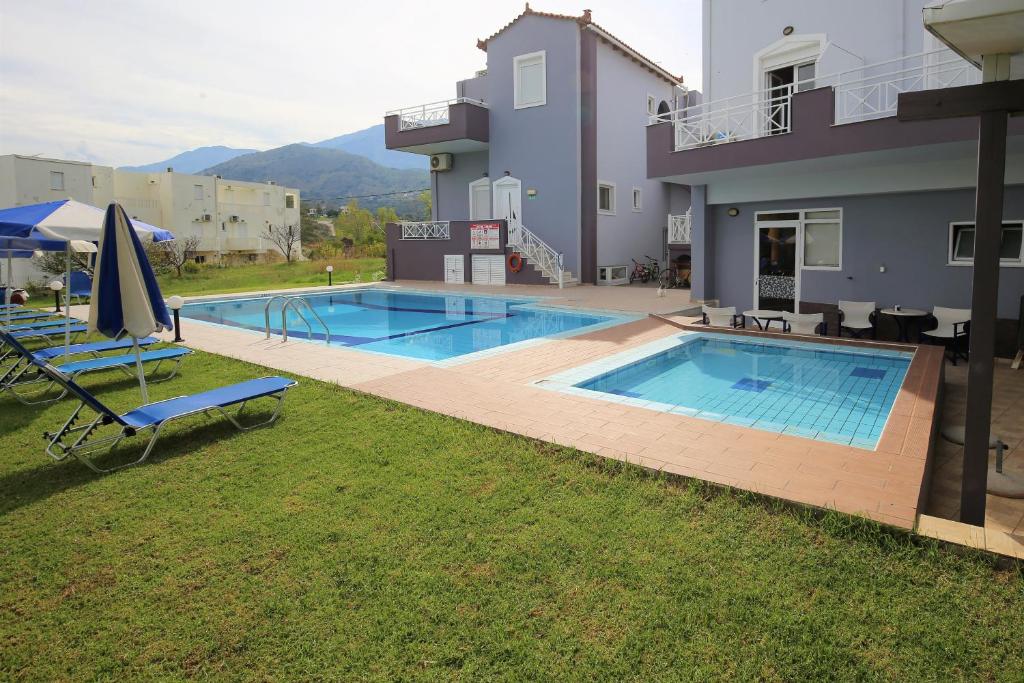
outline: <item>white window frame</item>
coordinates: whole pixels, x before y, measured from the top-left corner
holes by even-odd
[[[601,215],[608,215],[612,216],[616,215],[617,197],[616,183],[612,182],[599,180],[597,183],[597,213]],[[601,209],[600,204],[600,195],[602,187],[607,187],[610,191],[611,204],[609,210]]]
[[[263,207],[267,207],[271,206],[271,194],[268,190],[263,193]]]
[[[822,208],[790,209],[783,208],[755,212],[755,228],[759,225],[770,225],[770,222],[757,220],[762,215],[789,213],[797,213],[799,218],[795,221],[799,224],[797,235],[798,243],[797,264],[798,270],[825,271],[839,272],[843,270],[844,234],[843,224],[844,214],[842,207],[826,207]],[[807,265],[804,260],[806,234],[805,229],[806,224],[828,223],[837,222],[839,226],[839,252],[838,265],[834,266],[828,265]],[[807,219],[807,213],[837,211],[840,216],[836,219],[823,219],[819,218]]]
[[[65,176],[63,171],[54,171],[50,170],[50,191],[65,191],[66,187],[65,182]],[[56,186],[55,179],[59,179],[59,187]]]
[[[650,116],[654,116],[657,114],[658,102],[654,95],[648,93],[646,97],[647,97],[647,114]]]
[[[954,260],[954,236],[956,227],[963,227],[970,226],[975,229],[975,240],[976,238],[976,227],[974,221],[951,221],[949,225],[947,243],[947,265],[959,267],[973,267],[974,263],[974,259],[967,260],[963,259],[959,260]],[[1024,267],[1024,243],[1022,243],[1021,251],[1018,255],[1018,259],[1000,259],[1000,267]],[[1001,222],[1001,227],[1021,226],[1024,231],[1024,219],[1008,219]]]
[[[516,56],[513,60],[514,109],[523,109],[546,105],[546,50],[539,51]],[[539,58],[541,66],[541,97],[538,101],[520,102],[520,65],[524,62],[537,60]]]
[[[481,220],[493,220],[493,201],[491,183],[490,179],[486,176],[468,183],[468,195],[469,199],[468,208],[468,217],[470,221]],[[488,200],[485,213],[489,215],[485,218],[473,218],[472,212],[473,208],[474,191],[480,187],[486,187],[488,191]]]
[[[205,194],[203,185],[199,184],[193,184],[193,200],[202,200],[205,198]]]
[[[642,203],[642,188],[637,186],[633,186],[631,194],[631,203],[632,211],[637,213],[642,212],[643,208]]]

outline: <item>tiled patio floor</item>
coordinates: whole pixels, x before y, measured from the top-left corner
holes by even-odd
[[[465,363],[442,366],[415,360],[378,355],[302,341],[281,342],[252,332],[184,321],[185,345],[322,380],[485,425],[573,447],[658,470],[740,488],[798,502],[865,516],[900,527],[914,528],[918,516],[931,429],[932,396],[938,389],[938,373],[924,371],[925,366],[938,367],[936,347],[923,347],[908,372],[907,379],[876,452],[549,391],[531,384],[536,380],[682,331],[655,319],[644,319],[580,336],[550,340]],[[563,290],[544,288],[540,295],[562,297],[558,304],[578,307],[666,313],[689,307],[688,295],[669,301],[641,288],[574,287]],[[536,288],[477,288],[507,295],[537,294]],[[408,283],[418,289],[450,289],[432,283]],[[1017,400],[1015,414],[1021,415],[1024,408]]]

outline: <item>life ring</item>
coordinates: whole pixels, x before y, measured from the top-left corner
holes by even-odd
[[[520,272],[523,266],[523,260],[521,256],[518,252],[512,252],[507,259],[507,264],[510,271],[516,273]]]

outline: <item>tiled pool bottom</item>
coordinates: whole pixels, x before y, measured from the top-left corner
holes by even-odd
[[[785,341],[740,339],[723,335],[692,333],[654,343],[547,379],[540,386],[706,419],[870,449],[875,449],[911,360],[911,353]]]

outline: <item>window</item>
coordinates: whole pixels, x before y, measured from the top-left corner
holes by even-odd
[[[204,199],[204,190],[202,184],[194,185],[194,190],[193,195],[195,200],[200,200]]]
[[[206,256],[204,255],[198,255],[194,257],[194,262],[197,264],[205,264],[206,262]]]
[[[975,246],[975,223],[964,223],[950,223],[949,246],[949,265],[973,265]],[[1002,223],[999,257],[1001,266],[1024,266],[1024,248],[1022,244],[1024,236],[1024,221],[1010,221]]]
[[[295,194],[285,194],[285,204],[286,208],[291,209],[295,208]],[[310,214],[315,215],[314,209],[310,209]]]
[[[632,192],[632,210],[635,212],[642,212],[642,192],[641,188],[637,187],[633,187]]]
[[[268,192],[264,192],[263,195],[263,206],[270,206],[271,202],[270,201],[270,193]]]
[[[545,51],[532,53],[518,56],[514,58],[514,105],[516,109],[540,106],[546,104],[546,76]]]
[[[758,212],[755,219],[757,224],[772,223],[787,223],[799,227],[797,234],[797,241],[802,243],[802,249],[799,255],[801,269],[812,270],[842,270],[842,209],[809,209],[811,210],[789,211]]]
[[[599,181],[598,186],[598,213],[608,215],[615,215],[615,184],[607,182]]]
[[[64,180],[64,173],[57,171],[50,171],[50,188],[54,191],[62,191],[65,189]]]
[[[653,116],[657,114],[657,103],[655,97],[649,94],[648,93],[646,103],[647,101],[647,113],[649,116]]]

